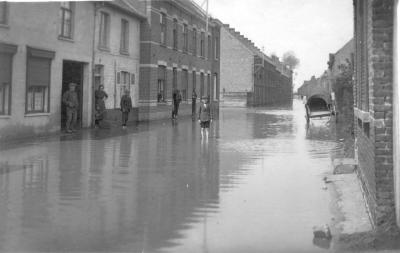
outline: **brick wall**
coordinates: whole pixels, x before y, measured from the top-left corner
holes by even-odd
[[[252,52],[235,37],[228,32],[224,26],[221,30],[221,45],[222,43],[221,52],[221,90],[225,90],[225,92],[246,92],[251,91],[253,87],[253,65],[254,57]]]
[[[393,90],[393,49],[393,0],[368,0],[365,6],[367,10],[360,16],[360,5],[364,1],[358,0],[355,4],[355,37],[358,42],[356,48],[356,82],[355,95],[357,101],[355,113],[357,125],[356,130],[359,166],[361,178],[368,189],[370,209],[378,229],[384,229],[395,225],[393,164],[393,134],[392,130],[393,122],[392,96]],[[362,43],[366,43],[367,50],[363,51],[361,47]],[[367,63],[367,74],[363,70],[363,63]],[[362,34],[363,24],[366,28]]]

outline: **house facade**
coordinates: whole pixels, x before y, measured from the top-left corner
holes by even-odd
[[[198,98],[209,96],[214,103],[214,108],[218,108],[220,73],[219,69],[220,27],[212,18],[208,18],[203,10],[192,1],[179,0],[155,1],[146,0],[141,2],[145,10],[148,22],[142,24],[141,41],[140,72],[139,103],[139,120],[157,119],[171,117],[173,91],[180,90],[183,99],[180,108],[180,115],[191,115],[191,98],[193,89],[196,91]]]
[[[4,139],[39,135],[60,131],[64,127],[66,120],[66,109],[62,102],[62,94],[67,91],[69,82],[77,83],[76,89],[80,102],[77,127],[89,127],[93,124],[94,91],[102,83],[108,95],[106,106],[109,110],[108,119],[119,119],[121,114],[114,109],[118,108],[122,89],[130,89],[134,107],[138,108],[138,95],[140,36],[140,22],[146,18],[124,1],[112,2],[40,2],[32,3],[0,2],[0,61],[1,65],[0,86],[0,138]],[[20,13],[24,13],[24,18],[20,19]],[[133,113],[139,114],[137,108]]]
[[[139,80],[140,54],[140,28],[142,21],[147,18],[127,2],[121,1],[112,1],[108,2],[101,2],[95,3],[96,14],[95,16],[94,55],[94,89],[98,89],[99,85],[104,85],[104,91],[109,95],[105,102],[107,110],[106,119],[116,121],[120,121],[120,100],[126,89],[129,90],[132,101],[133,109],[130,116],[131,121],[138,121]]]
[[[92,91],[91,87],[92,79],[91,71],[92,65],[92,53],[94,17],[94,11],[93,4],[89,2],[54,2],[32,3],[2,2],[0,6],[0,63],[1,67],[0,84],[0,138],[8,138],[28,136],[53,132],[60,130],[65,121],[65,113],[61,101],[62,93],[68,83],[73,82],[77,83],[77,91],[81,102],[79,110],[78,124],[83,127],[90,127],[92,114]],[[24,19],[20,14],[24,12]]]

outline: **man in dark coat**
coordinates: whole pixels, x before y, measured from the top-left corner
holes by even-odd
[[[174,94],[173,95],[173,107],[172,118],[175,119],[177,118],[179,107],[180,102],[182,101],[182,97],[180,92],[179,90],[175,90]]]
[[[109,98],[108,97],[107,93],[104,90],[104,86],[102,85],[100,85],[98,90],[95,91],[95,126],[98,127],[99,127],[102,120],[104,119],[106,110],[105,103],[105,99]]]
[[[129,114],[131,110],[132,106],[132,101],[130,95],[130,91],[127,89],[126,89],[124,94],[121,99],[120,106],[122,114],[122,125],[123,129],[126,129],[126,125],[128,120]]]
[[[71,133],[75,131],[74,128],[76,124],[79,105],[79,101],[77,92],[75,90],[76,84],[74,83],[69,83],[69,89],[68,91],[64,93],[62,100],[66,107],[67,120],[66,121],[66,128],[65,128],[67,133]]]

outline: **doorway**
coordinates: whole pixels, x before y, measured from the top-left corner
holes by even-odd
[[[78,117],[77,121],[76,128],[82,128],[82,122],[83,88],[83,63],[79,62],[69,61],[63,61],[62,84],[62,94],[69,90],[69,83],[76,83],[76,87],[75,89],[78,95],[79,100]],[[61,129],[65,129],[65,125],[67,117],[66,116],[66,107],[63,103],[61,98]]]

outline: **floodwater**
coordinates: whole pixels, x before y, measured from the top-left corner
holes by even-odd
[[[340,143],[334,140],[324,120],[315,120],[307,130],[303,105],[296,99],[293,110],[279,110],[236,108],[221,108],[219,120],[213,122],[209,141],[201,141],[198,124],[188,119],[179,119],[176,124],[166,121],[141,124],[128,130],[85,130],[81,133],[33,140],[1,148],[0,153],[0,252],[192,252],[239,252],[327,252],[324,248],[313,243],[313,226],[329,223],[333,216],[329,207],[330,193],[324,190],[323,176],[330,172],[330,153],[340,148]]]

